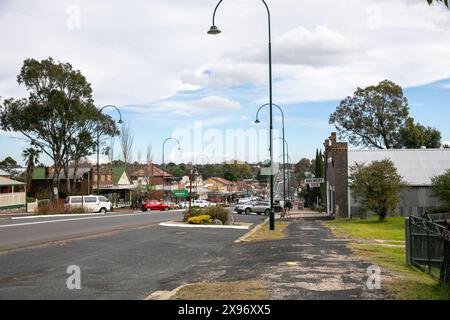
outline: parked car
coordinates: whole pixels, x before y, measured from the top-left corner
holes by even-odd
[[[242,199],[238,199],[238,204],[244,204],[249,202],[253,200],[249,198],[240,198]]]
[[[184,209],[189,207],[189,201],[182,201],[184,202],[180,202],[179,205],[181,209]]]
[[[163,202],[157,201],[150,201],[142,204],[141,209],[144,212],[149,210],[152,211],[152,210],[159,211],[166,211],[170,210],[170,206],[167,204]]]
[[[70,209],[80,208],[84,208],[87,212],[96,212],[105,213],[112,210],[112,204],[109,199],[103,196],[90,195],[86,196],[70,196],[65,199],[65,206]]]
[[[204,208],[209,207],[215,205],[209,201],[205,200],[195,200],[192,202],[192,206],[201,207],[199,208]]]
[[[244,204],[239,204],[235,207],[234,211],[238,213],[239,214],[245,213],[246,214],[256,213],[259,215],[263,214],[268,215],[270,214],[270,203],[266,202],[258,201],[251,201]]]

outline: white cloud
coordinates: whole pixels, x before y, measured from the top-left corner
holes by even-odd
[[[96,103],[105,104],[148,106],[148,110],[164,113],[167,109],[153,108],[154,103],[175,95],[181,90],[242,84],[255,84],[265,89],[268,77],[267,62],[267,36],[266,13],[262,5],[258,8],[254,0],[225,1],[218,12],[217,22],[223,33],[215,37],[206,35],[215,3],[208,0],[188,1],[136,0],[132,4],[121,1],[96,2],[84,0],[45,0],[37,2],[23,0],[1,1],[0,20],[0,34],[3,49],[0,64],[0,91],[4,97],[24,95],[24,90],[16,84],[16,76],[24,59],[30,57],[41,59],[51,56],[58,60],[68,61],[83,72],[92,84]],[[370,84],[388,78],[405,86],[415,86],[450,77],[450,43],[450,14],[441,6],[428,7],[425,0],[326,0],[322,1],[292,0],[271,1],[274,63],[274,90],[278,102],[296,102],[338,99],[353,92],[356,87]],[[67,8],[78,5],[81,13],[80,28],[72,30],[67,27]],[[214,108],[204,105],[205,101],[192,104],[193,114],[201,114]],[[252,100],[267,102],[263,92],[254,91]],[[174,106],[175,113],[190,114],[180,106]]]
[[[316,26],[315,30],[310,30],[301,26],[294,28],[276,38],[273,42],[273,63],[292,65],[306,65],[320,67],[330,65],[340,65],[345,64],[351,61],[359,51],[357,45],[338,32],[332,30],[326,25]],[[267,49],[253,46],[233,54],[233,58],[266,64],[267,62]]]

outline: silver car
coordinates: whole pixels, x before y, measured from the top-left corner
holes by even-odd
[[[234,211],[238,213],[239,214],[245,213],[246,214],[256,213],[259,215],[263,214],[268,215],[270,214],[270,205],[268,202],[258,201],[251,201],[244,204],[239,204],[235,207]]]

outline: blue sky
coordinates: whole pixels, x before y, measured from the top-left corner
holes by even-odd
[[[267,111],[261,113],[262,125],[256,126],[253,122],[257,108],[268,101],[267,38],[266,13],[254,0],[224,0],[216,20],[223,33],[214,37],[206,35],[216,0],[136,0],[130,3],[117,0],[92,2],[87,0],[44,0],[39,2],[23,0],[5,0],[0,2],[0,35],[4,48],[0,62],[0,97],[26,97],[25,90],[16,84],[16,77],[25,58],[44,59],[51,56],[57,60],[69,62],[83,73],[92,85],[97,107],[112,103],[122,110],[124,120],[132,124],[135,139],[133,151],[135,161],[139,152],[144,156],[148,144],[152,145],[154,161],[161,162],[161,143],[167,136],[183,137],[182,152],[178,152],[172,142],[168,144],[166,159],[177,162],[194,160],[204,153],[211,162],[234,158],[250,161],[263,160],[267,157]],[[328,125],[328,118],[342,99],[353,93],[356,88],[377,84],[385,78],[404,86],[413,118],[420,123],[438,128],[446,141],[450,141],[449,119],[450,69],[450,12],[442,6],[428,6],[425,0],[329,0],[317,1],[267,0],[272,12],[273,50],[274,102],[283,107],[286,115],[286,135],[293,160],[312,156],[334,129]],[[0,158],[12,156],[20,161],[21,151],[28,146],[18,135],[0,131]],[[227,134],[246,135],[245,149],[228,141]],[[115,157],[119,159],[120,147],[116,142]],[[275,116],[276,127],[280,127],[280,117]],[[201,142],[197,138],[200,130],[202,134]]]

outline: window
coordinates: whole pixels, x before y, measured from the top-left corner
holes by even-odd
[[[72,197],[71,199],[71,203],[82,203],[82,198],[80,197]]]
[[[103,196],[100,196],[99,199],[100,202],[109,202],[109,199]]]
[[[97,202],[97,198],[95,197],[85,197],[84,199],[85,203],[95,203]]]

